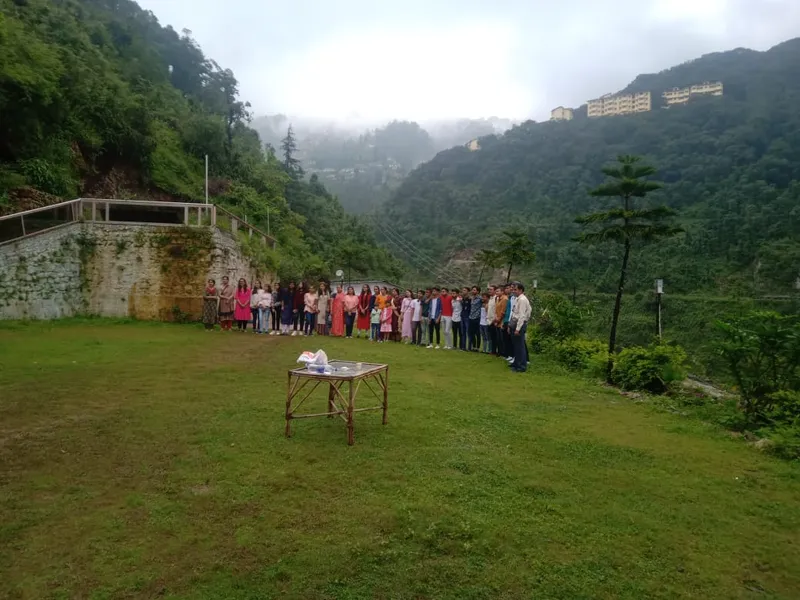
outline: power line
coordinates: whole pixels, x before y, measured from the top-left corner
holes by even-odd
[[[432,271],[440,277],[445,277],[458,279],[459,275],[441,264],[415,247],[407,241],[400,235],[383,226],[376,221],[375,224],[388,240],[401,247],[414,256],[426,266],[427,270]]]
[[[410,263],[419,271],[427,273],[435,279],[443,279],[442,275],[428,265],[419,263],[420,259],[411,252],[393,239],[387,236],[385,241],[391,246],[394,251],[398,251],[402,254],[406,256]]]
[[[392,245],[402,250],[404,254],[410,257],[417,267],[422,266],[422,270],[429,273],[438,279],[448,280],[445,282],[451,285],[458,282],[461,277],[458,274],[437,262],[417,249],[398,234],[383,226],[375,220],[375,225],[378,229]]]

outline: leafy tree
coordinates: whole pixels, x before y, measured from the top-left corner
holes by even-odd
[[[593,244],[609,241],[623,245],[623,254],[612,317],[609,339],[609,357],[607,369],[607,379],[611,382],[618,323],[623,293],[628,272],[628,264],[633,243],[637,241],[646,243],[673,236],[682,230],[665,221],[676,212],[664,206],[650,208],[635,206],[650,193],[661,188],[661,184],[645,179],[656,173],[656,168],[641,163],[640,156],[622,155],[617,158],[618,165],[602,168],[603,173],[611,180],[590,191],[593,197],[619,199],[619,205],[602,211],[586,214],[575,219],[576,223],[591,227],[576,238],[580,243]]]
[[[497,241],[497,249],[495,255],[497,259],[507,266],[506,283],[510,283],[512,270],[515,265],[520,266],[531,264],[535,259],[535,254],[532,250],[532,244],[527,233],[517,228],[512,228],[502,232],[501,238]]]
[[[726,362],[735,381],[741,398],[741,406],[750,421],[769,417],[787,397],[780,392],[800,391],[800,317],[793,315],[784,316],[773,312],[755,311],[742,317],[716,322],[722,338],[717,347]]]
[[[372,264],[371,249],[363,243],[351,237],[343,240],[333,248],[334,262],[344,267],[348,281],[351,281],[353,272],[362,275],[368,273]]]

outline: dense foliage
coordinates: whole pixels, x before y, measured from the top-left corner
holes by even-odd
[[[790,394],[800,392],[800,317],[793,315],[783,315],[768,311],[758,311],[739,318],[717,322],[724,338],[719,342],[719,350],[726,361],[739,391],[743,409],[750,419],[767,418],[789,400],[797,397]]]
[[[108,192],[109,182],[114,182],[112,193],[125,197],[150,196],[202,201],[204,193],[204,155],[209,155],[212,199],[249,218],[250,222],[270,230],[280,241],[276,263],[282,276],[324,275],[336,267],[337,248],[346,232],[371,249],[371,270],[393,270],[397,265],[375,246],[370,230],[361,222],[346,216],[337,200],[318,181],[304,182],[286,169],[273,154],[265,153],[256,131],[249,128],[249,105],[238,98],[238,85],[233,73],[205,56],[188,31],[179,34],[170,27],[162,27],[153,14],[129,0],[0,0],[0,203],[11,203],[18,189],[26,186],[64,198]]]
[[[726,89],[723,97],[700,97],[687,104],[635,115],[543,123],[528,122],[501,135],[481,138],[479,152],[460,147],[443,152],[411,173],[388,204],[382,218],[419,250],[444,260],[459,251],[480,249],[499,231],[511,224],[527,227],[535,238],[537,259],[534,274],[549,287],[615,292],[622,249],[596,245],[581,248],[570,241],[579,232],[573,218],[597,207],[588,191],[601,182],[601,167],[623,154],[638,154],[657,167],[664,189],[652,195],[652,203],[677,210],[686,233],[635,255],[630,265],[631,289],[650,288],[655,277],[664,278],[670,292],[722,291],[739,293],[790,293],[800,264],[800,70],[800,38],[761,52],[741,50],[709,55],[659,74],[637,78],[634,87],[652,90],[657,97],[663,89],[714,80],[722,81]]]

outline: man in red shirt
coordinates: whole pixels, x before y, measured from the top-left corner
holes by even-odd
[[[452,344],[453,340],[452,335],[453,299],[447,288],[442,288],[440,297],[442,309],[442,320],[444,324],[444,341],[446,350],[452,349]]]

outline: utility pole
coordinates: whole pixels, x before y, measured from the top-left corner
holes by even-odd
[[[656,291],[657,313],[657,334],[659,341],[662,339],[662,314],[661,309],[662,305],[663,285],[663,279],[656,279]]]
[[[205,204],[209,204],[208,178],[209,170],[209,159],[208,155],[205,155]]]

